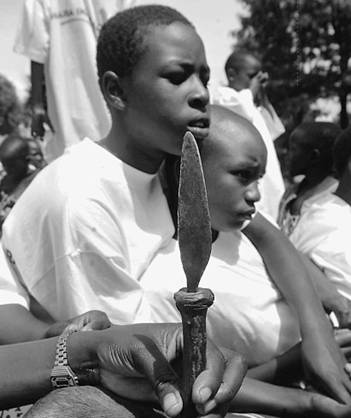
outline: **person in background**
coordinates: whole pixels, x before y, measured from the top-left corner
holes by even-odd
[[[288,158],[289,175],[292,179],[300,177],[300,181],[297,181],[288,188],[281,199],[278,221],[278,223],[283,231],[290,237],[299,221],[300,217],[309,203],[323,194],[335,191],[338,183],[333,172],[333,146],[336,139],[341,130],[339,126],[330,122],[304,122],[294,129],[289,137]],[[303,176],[302,181],[300,176]]]
[[[61,0],[25,0],[14,47],[14,51],[29,58],[31,62],[32,104],[32,135],[46,139],[44,150],[45,159],[49,162],[62,154],[66,147],[76,143],[87,136],[97,141],[107,134],[110,126],[110,116],[99,88],[95,60],[97,39],[101,26],[108,18],[119,10],[126,8],[133,4],[133,0],[71,0],[62,2]]]
[[[5,172],[5,174],[0,182],[0,227],[1,227],[11,209],[26,188],[42,168],[46,165],[40,145],[37,139],[23,137],[18,133],[12,133],[0,144],[0,161]]]
[[[284,132],[284,128],[269,101],[266,93],[265,86],[268,80],[268,74],[263,72],[261,62],[252,54],[245,50],[238,50],[231,53],[225,64],[225,70],[228,82],[228,86],[224,87],[219,87],[211,92],[211,102],[214,104],[222,105],[248,119],[258,130],[262,136],[268,151],[268,156],[266,172],[260,182],[261,184],[260,188],[262,197],[258,205],[259,210],[270,216],[273,220],[277,220],[279,203],[280,199],[284,192],[284,183],[276,151],[274,147],[273,140]]]
[[[305,136],[307,132],[305,127],[298,128],[300,141],[295,141],[294,154],[294,161],[299,160],[301,165],[306,164],[307,168],[305,180],[307,186],[298,188],[297,196],[305,197],[297,209],[301,208],[297,220],[289,236],[290,240],[299,250],[313,261],[342,295],[351,301],[351,256],[349,242],[349,233],[351,225],[350,195],[351,179],[350,163],[351,147],[351,129],[342,131],[337,127],[328,125],[329,129],[329,136],[324,138],[320,136],[314,147],[310,143],[311,135]],[[312,186],[309,191],[307,187],[308,183]],[[303,137],[308,145],[302,142]],[[332,175],[337,176],[337,181]]]

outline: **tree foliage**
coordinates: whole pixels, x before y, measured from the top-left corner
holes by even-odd
[[[308,103],[316,97],[338,95],[341,103],[341,121],[343,126],[347,124],[346,101],[347,95],[351,90],[351,71],[348,64],[351,53],[351,0],[241,0],[247,9],[249,13],[241,18],[242,28],[237,32],[233,33],[237,40],[237,46],[242,47],[256,53],[261,57],[264,69],[269,72],[271,80],[270,87],[270,97],[287,124],[291,122],[300,123],[299,118],[303,118],[308,107]]]

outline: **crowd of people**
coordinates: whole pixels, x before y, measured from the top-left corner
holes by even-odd
[[[0,368],[2,372],[0,406],[9,417],[129,417],[178,416],[183,407],[181,362],[183,346],[181,318],[173,296],[186,283],[177,236],[179,163],[184,133],[193,133],[200,151],[207,191],[212,231],[212,252],[200,285],[212,290],[216,299],[207,316],[207,366],[194,382],[191,397],[199,416],[269,417],[351,417],[351,331],[351,282],[347,224],[351,218],[351,129],[341,130],[336,123],[322,122],[301,123],[289,136],[289,181],[282,176],[274,142],[285,130],[266,93],[267,76],[258,57],[246,50],[235,50],[224,64],[229,85],[209,91],[210,70],[202,41],[193,24],[174,8],[158,5],[138,5],[130,1],[26,0],[15,50],[28,56],[32,70],[32,123],[28,126],[11,82],[0,76],[0,161],[3,169],[0,184],[1,214],[0,289]],[[66,71],[56,71],[59,60]]]

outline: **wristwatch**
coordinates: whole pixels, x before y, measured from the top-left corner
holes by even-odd
[[[77,376],[68,364],[67,355],[67,339],[72,333],[79,331],[76,329],[68,329],[63,332],[60,336],[57,343],[56,348],[56,354],[54,366],[51,372],[50,378],[52,386],[54,389],[67,387],[71,386],[75,386],[79,385],[79,380]]]

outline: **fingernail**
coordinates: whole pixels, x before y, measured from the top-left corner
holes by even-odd
[[[203,405],[202,412],[198,411],[201,413],[204,415],[204,414],[208,414],[212,411],[217,407],[217,402],[213,399],[212,399]]]
[[[201,402],[205,403],[210,397],[212,393],[210,389],[207,387],[203,388],[199,391],[200,399],[201,397]]]
[[[178,409],[178,400],[174,393],[167,393],[163,399],[164,407],[165,412],[170,415],[175,415],[171,412],[173,412],[173,410]]]

